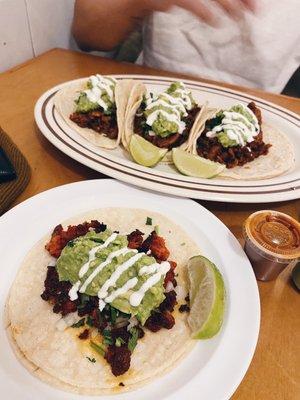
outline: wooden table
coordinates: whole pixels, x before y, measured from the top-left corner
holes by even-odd
[[[169,73],[125,63],[117,63],[110,60],[59,49],[56,49],[0,75],[0,125],[11,137],[29,161],[32,169],[32,178],[27,188],[15,203],[20,202],[42,191],[64,184],[81,180],[106,177],[86,167],[66,156],[49,143],[39,132],[34,122],[33,111],[35,102],[42,93],[53,86],[65,81],[97,73],[106,74],[130,73],[139,74],[174,75]],[[294,400],[300,398],[299,360],[300,356],[299,342],[300,322],[299,303],[300,297],[290,282],[290,270],[285,270],[275,282],[259,283],[262,311],[260,336],[254,358],[246,375],[233,397],[236,400]],[[229,204],[199,201],[225,223],[237,238],[242,242],[242,223],[248,215],[254,211],[271,207],[263,204]],[[283,96],[265,93],[257,90],[241,89],[247,92],[264,98],[300,114],[300,100]],[[299,219],[300,200],[282,203],[272,204],[272,208],[289,214]],[[230,85],[222,85],[240,89]]]

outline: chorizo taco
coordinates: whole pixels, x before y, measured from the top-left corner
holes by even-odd
[[[193,98],[192,94],[185,86],[182,82],[174,82],[163,92],[158,94],[148,93],[145,85],[140,83],[133,87],[129,96],[125,119],[124,133],[122,139],[123,146],[128,150],[132,134],[137,134],[158,147],[170,150],[175,147],[181,147],[185,150],[189,141],[189,137],[193,135],[193,128],[204,112],[205,106],[200,107]],[[165,161],[169,159],[170,153],[166,154]]]
[[[103,148],[112,149],[119,145],[121,138],[121,133],[123,129],[126,105],[129,94],[134,83],[133,80],[117,80],[110,76],[102,76],[97,74],[83,80],[71,82],[58,92],[55,97],[55,107],[70,127],[71,127],[87,140],[95,145]]]
[[[84,214],[56,227],[51,234],[37,243],[24,260],[11,289],[7,304],[8,333],[13,347],[19,359],[32,373],[49,384],[65,390],[82,394],[97,394],[121,392],[139,387],[170,370],[194,346],[187,322],[188,312],[179,312],[185,309],[188,291],[187,285],[186,266],[190,257],[199,253],[198,247],[182,229],[160,214],[137,209],[106,208]],[[154,224],[159,224],[159,234],[153,228]]]
[[[264,179],[277,176],[291,169],[295,161],[295,158],[293,146],[285,135],[277,130],[263,123],[261,111],[253,101],[246,106],[242,104],[237,104],[226,110],[207,109],[204,118],[198,124],[191,139],[188,149],[189,152],[218,163],[225,164],[226,168],[221,172],[219,176],[235,179]]]

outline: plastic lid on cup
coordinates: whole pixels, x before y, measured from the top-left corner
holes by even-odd
[[[270,210],[263,210],[251,214],[245,222],[244,227],[244,235],[246,239],[250,240],[255,247],[257,251],[265,257],[271,260],[276,260],[279,262],[286,262],[300,257],[300,223],[288,215],[283,213]]]

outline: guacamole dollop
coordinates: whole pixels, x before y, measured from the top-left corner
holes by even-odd
[[[236,146],[244,146],[248,143],[252,142],[257,134],[259,133],[259,124],[255,115],[246,107],[240,104],[230,107],[228,111],[224,110],[216,114],[215,118],[207,122],[207,126],[209,130],[206,134],[207,137],[212,138],[216,137],[219,143],[225,148]]]
[[[187,111],[191,110],[195,105],[195,102],[192,97],[191,93],[186,89],[183,83],[174,81],[166,91],[156,96],[152,95],[145,99],[144,100],[145,108],[143,113],[146,120],[147,131],[150,131],[152,135],[156,135],[162,137],[167,137],[176,133],[182,133],[186,126],[184,119],[187,115]]]
[[[99,109],[105,112],[105,114],[110,115],[114,111],[115,107],[115,99],[114,95],[116,82],[113,78],[99,75],[95,75],[90,77],[86,85],[86,89],[83,91],[81,91],[78,97],[75,101],[76,107],[74,112],[85,113]]]
[[[87,272],[80,278],[79,272],[83,265],[89,261],[89,252],[94,248],[102,244],[112,235],[112,231],[108,229],[101,233],[89,232],[84,236],[78,238],[68,243],[57,260],[56,268],[61,281],[70,281],[73,285],[80,280],[81,286],[99,265],[105,261],[110,254],[127,246],[128,242],[126,236],[118,234],[114,241],[106,247],[96,252],[95,259],[90,262]],[[154,258],[147,255],[144,255],[121,274],[115,285],[108,289],[108,294],[125,285],[127,281],[133,278],[137,278],[137,283],[133,288],[115,298],[110,304],[115,308],[122,312],[136,316],[143,325],[150,315],[152,310],[158,307],[165,298],[163,285],[164,276],[146,292],[141,303],[137,307],[133,307],[129,302],[129,298],[133,291],[137,291],[151,275],[145,274],[140,275],[139,271],[142,267],[156,263]],[[91,296],[97,296],[99,290],[119,266],[131,258],[135,253],[131,251],[127,253],[113,258],[110,263],[105,266],[86,287],[84,293]]]

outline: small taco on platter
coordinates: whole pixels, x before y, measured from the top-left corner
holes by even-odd
[[[181,147],[185,149],[189,141],[189,137],[192,136],[194,127],[196,122],[204,112],[205,106],[200,107],[193,98],[192,94],[185,86],[182,82],[173,82],[165,91],[157,94],[149,93],[144,85],[140,83],[133,88],[129,96],[125,118],[124,134],[122,138],[122,142],[125,148],[129,149],[130,140],[133,134],[137,134],[158,147],[170,150],[175,147]],[[169,158],[168,153],[165,160]]]
[[[195,129],[188,151],[203,158],[226,165],[224,171],[220,173],[219,177],[250,180],[265,179],[277,176],[289,170],[294,165],[294,151],[293,146],[285,135],[279,131],[263,123],[261,111],[253,101],[246,106],[242,104],[237,104],[226,110],[221,110],[207,109],[203,119],[198,122],[198,126]]]
[[[112,149],[117,147],[120,142],[124,124],[125,111],[129,93],[134,85],[134,80],[118,80],[109,76],[102,76],[97,74],[86,79],[69,83],[56,94],[55,101],[55,107],[70,127],[71,127],[87,140],[95,145],[103,148]]]

